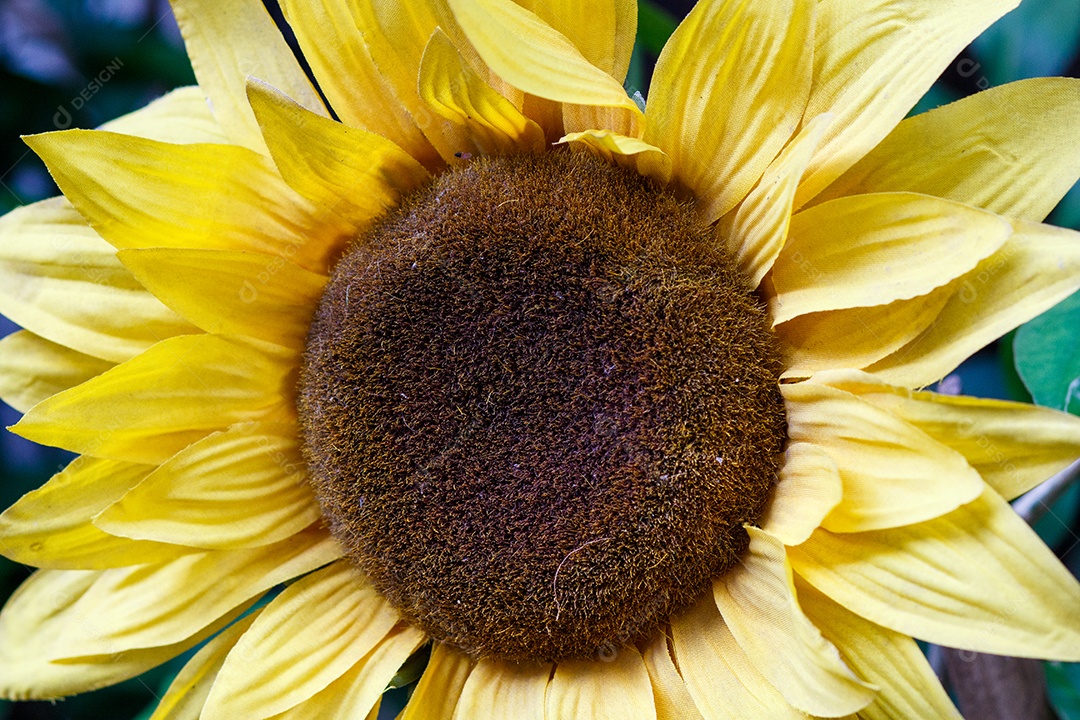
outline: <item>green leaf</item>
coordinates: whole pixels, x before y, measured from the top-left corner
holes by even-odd
[[[1016,368],[1024,383],[1038,404],[1080,414],[1080,293],[1076,293],[1020,328],[1016,334],[1014,347]]]
[[[1044,662],[1048,689],[1048,697],[1053,708],[1060,720],[1080,720],[1080,663]]]
[[[678,25],[678,21],[675,16],[652,0],[639,0],[638,31],[638,39],[647,50],[655,55],[659,55],[665,44]]]

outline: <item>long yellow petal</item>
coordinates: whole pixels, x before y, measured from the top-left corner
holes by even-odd
[[[41,487],[25,495],[0,515],[0,552],[13,561],[33,566],[60,569],[103,569],[167,561],[191,551],[182,547],[132,540],[107,534],[91,524],[94,516],[137,484],[152,470],[151,466],[82,457],[75,460]]]
[[[1041,222],[1080,176],[1080,144],[1075,142],[1075,129],[1080,123],[1080,80],[1073,78],[1034,78],[991,89],[902,121],[882,142],[814,199],[815,203],[842,196],[865,193],[909,191],[942,197],[986,209],[996,214]]]
[[[147,292],[116,259],[114,249],[98,236],[65,198],[53,198],[13,210],[0,218],[0,313],[39,336],[82,353],[113,362],[126,361],[164,338],[196,331],[194,327]]]
[[[238,620],[213,638],[188,661],[170,684],[165,694],[160,700],[149,720],[199,720],[207,697],[227,656],[241,636],[251,625],[258,615],[257,611]]]
[[[731,720],[735,718],[759,718],[805,720],[806,715],[790,705],[779,692],[751,663],[722,619],[711,592],[706,592],[692,608],[672,618],[673,645],[678,667],[696,706],[705,720]]]
[[[628,68],[636,30],[637,10],[636,5],[625,0],[605,0],[601,2],[583,3],[572,0],[522,0],[519,4],[531,11],[554,29],[566,36],[590,63],[622,82]]]
[[[52,397],[33,407],[12,430],[17,434],[41,444],[50,445],[97,457],[158,464],[193,442],[237,422],[250,420],[289,399],[293,393],[290,362],[270,345],[257,350],[252,341],[225,336],[191,335],[164,340],[135,358],[83,384]]]
[[[203,715],[204,720],[233,719],[260,720],[292,708],[311,697],[348,671],[386,637],[399,619],[398,615],[346,560],[341,560],[296,582],[268,605],[225,662],[206,704]]]
[[[503,720],[511,717],[517,720],[545,720],[545,696],[554,667],[549,663],[527,664],[510,663],[486,658],[479,660],[466,681],[453,716],[454,720]]]
[[[528,93],[558,102],[622,108],[640,119],[641,114],[636,105],[627,95],[620,82],[603,70],[590,63],[568,38],[532,12],[508,0],[447,0],[458,22],[485,63],[512,85]]]
[[[751,289],[757,288],[765,275],[771,268],[787,239],[795,192],[808,163],[832,117],[826,114],[815,119],[800,132],[768,167],[755,187],[737,207],[726,215],[717,226],[717,234],[739,266]]]
[[[807,615],[826,637],[835,644],[849,664],[867,681],[877,686],[873,703],[859,711],[859,716],[868,720],[896,720],[910,718],[935,718],[963,720],[939,682],[925,655],[911,638],[875,624],[843,608],[800,578],[794,576],[799,600]]]
[[[301,531],[320,518],[321,512],[309,485],[305,462],[299,448],[298,429],[293,422],[253,421],[214,434],[183,449],[95,517],[93,525],[114,535],[209,549],[253,547],[275,543]]]
[[[834,532],[851,533],[913,524],[943,515],[976,498],[983,492],[984,484],[977,472],[969,466],[963,456],[935,440],[911,424],[847,392],[817,382],[809,381],[781,385],[787,416],[789,437],[794,441],[811,443],[825,451],[836,463],[843,486],[843,499],[823,521],[822,526]]]
[[[585,132],[571,133],[561,138],[559,142],[586,149],[596,156],[665,185],[669,182],[672,174],[671,160],[663,151],[640,140],[606,130],[590,130]]]
[[[840,0],[819,4],[813,51],[813,86],[804,116],[808,120],[828,111],[837,115],[807,172],[796,199],[796,208],[806,203],[876,146],[898,123],[963,48],[994,21],[1017,5],[1019,0],[965,0],[946,4],[933,0],[896,3],[889,0]]]
[[[151,102],[138,110],[105,123],[99,129],[171,143],[228,143],[228,136],[212,114],[203,90],[196,86],[178,88]]]
[[[197,78],[211,105],[215,116],[234,143],[265,154],[266,149],[245,94],[245,83],[249,76],[270,83],[311,110],[326,115],[325,107],[263,5],[257,0],[231,0],[227,4],[209,0],[170,0]]]
[[[961,279],[957,291],[951,296],[930,328],[893,354],[866,368],[888,382],[905,387],[924,387],[942,378],[980,348],[1041,313],[1080,288],[1080,233],[1051,226],[1015,220],[1013,237],[998,251]]]
[[[818,589],[854,613],[892,630],[946,646],[995,654],[1072,661],[1080,660],[1080,584],[1000,496],[988,488],[978,499],[942,517],[915,525],[851,535],[836,535],[820,529],[805,544],[787,550],[795,571]]]
[[[354,235],[366,229],[388,209],[396,206],[401,198],[428,180],[430,176],[417,160],[388,140],[376,134],[348,126],[313,114],[267,86],[252,83],[248,88],[250,100],[277,168],[286,183],[325,212],[341,216],[353,230]]]
[[[1080,417],[1025,403],[914,391],[886,384],[875,376],[855,371],[834,371],[815,375],[815,381],[845,390],[911,423],[941,443],[961,453],[989,485],[1007,500],[1011,500],[1068,466],[1080,455]]]
[[[655,701],[657,720],[703,720],[702,716],[695,705],[688,689],[673,662],[666,631],[658,631],[643,652],[643,657],[649,676]]]
[[[297,350],[303,349],[312,316],[327,280],[325,276],[313,273],[277,256],[241,251],[148,248],[119,251],[118,257],[139,282],[169,307],[206,332],[245,335]]]
[[[546,718],[588,718],[598,720],[623,720],[628,717],[637,720],[656,720],[656,711],[649,676],[641,655],[633,645],[614,649],[611,655],[596,659],[561,661],[557,665],[546,695]]]
[[[750,661],[781,693],[793,706],[813,715],[823,717],[837,717],[851,714],[865,707],[872,700],[873,692],[852,673],[831,643],[824,639],[799,606],[784,546],[780,540],[757,528],[746,526],[751,542],[740,565],[713,583],[714,598],[726,625]]]
[[[435,169],[442,164],[437,153],[418,126],[414,118],[396,98],[390,85],[374,63],[349,3],[338,0],[283,0],[280,4],[286,19],[292,27],[305,57],[336,114],[345,124],[363,129],[387,139],[399,146],[429,169]]]
[[[1000,249],[1012,233],[1011,223],[995,215],[953,202],[922,195],[903,193],[884,193],[840,198],[794,215],[791,221],[788,240],[772,268],[772,281],[776,294],[769,306],[776,324],[807,313],[887,304],[924,295],[973,269],[981,261]]]
[[[26,142],[41,156],[66,196],[102,237],[117,248],[168,247],[258,251],[278,255],[313,271],[324,271],[354,232],[347,224],[301,198],[284,183],[270,159],[242,147],[207,144],[177,145],[100,131],[73,130],[27,137]]]
[[[527,152],[541,152],[546,144],[543,129],[523,114],[489,85],[467,65],[445,33],[440,29],[436,29],[426,47],[419,70],[419,92],[421,98],[431,110],[450,123],[455,130],[455,144],[461,148],[461,152],[494,155]]]
[[[401,720],[451,720],[465,684],[475,664],[470,658],[463,653],[442,643],[435,642],[427,665],[401,716]]]
[[[760,522],[761,527],[787,545],[797,545],[805,541],[842,499],[843,485],[835,461],[821,448],[809,443],[795,441],[788,444],[771,501]]]
[[[645,140],[671,156],[676,178],[695,194],[703,220],[709,224],[733,209],[747,195],[798,128],[810,87],[814,2],[787,0],[763,3],[743,0],[708,0],[697,4],[667,43],[658,60],[649,91]]]
[[[115,363],[93,357],[52,342],[25,330],[21,330],[0,339],[0,399],[23,413],[42,400],[80,384],[113,367]]]

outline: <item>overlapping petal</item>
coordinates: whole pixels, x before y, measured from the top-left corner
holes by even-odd
[[[836,463],[825,450],[810,443],[794,441],[789,443],[786,449],[771,502],[760,521],[761,527],[787,545],[798,545],[805,541],[839,503],[843,495],[843,485]]]
[[[478,661],[465,683],[454,714],[454,720],[500,720],[507,717],[523,720],[545,720],[545,696],[554,668],[550,663],[525,663],[519,664],[485,658]]]
[[[475,664],[468,656],[442,643],[435,642],[433,646],[429,661],[415,688],[400,720],[452,720],[464,686]]]
[[[594,155],[663,184],[667,184],[673,174],[670,158],[659,149],[635,138],[605,130],[590,130],[583,132],[566,134],[559,142],[586,149]]]
[[[24,414],[34,405],[51,396],[80,384],[110,369],[114,363],[81,353],[45,339],[26,330],[20,330],[0,339],[0,399]]]
[[[603,656],[598,660],[571,660],[558,662],[546,694],[546,718],[592,718],[596,720],[620,720],[631,717],[642,720],[656,720],[656,710],[646,666],[640,653],[632,645],[613,650],[610,656]]]
[[[651,684],[656,707],[657,720],[703,720],[702,716],[695,705],[688,689],[673,661],[666,630],[654,633],[654,637],[642,653]]]

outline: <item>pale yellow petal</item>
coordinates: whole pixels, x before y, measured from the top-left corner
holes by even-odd
[[[504,98],[467,65],[445,33],[437,28],[429,40],[423,56],[419,72],[419,95],[432,111],[447,121],[454,130],[455,144],[461,153],[474,153],[493,155],[543,151],[546,144],[543,130],[538,124],[523,115],[511,102]]]
[[[215,117],[234,143],[265,154],[266,148],[245,95],[245,84],[248,77],[253,77],[273,85],[311,110],[326,115],[325,107],[262,3],[257,0],[234,0],[224,3],[207,0],[170,0],[198,81],[210,102]]]
[[[666,631],[658,631],[642,653],[652,686],[656,707],[657,720],[703,720],[702,716],[695,705],[686,685],[674,664],[669,646],[669,640]]]
[[[779,692],[750,662],[722,619],[711,592],[706,592],[693,607],[672,618],[673,645],[678,666],[696,706],[705,720],[730,720],[746,718],[768,718],[772,720],[805,720],[807,716],[790,705]]]
[[[42,338],[100,359],[120,363],[142,352],[160,339],[196,331],[194,327],[147,292],[116,259],[114,249],[92,230],[66,199],[61,196],[18,208],[0,218],[0,313]]]
[[[624,720],[629,717],[638,720],[656,720],[656,711],[649,676],[641,655],[633,646],[619,647],[611,653],[598,659],[570,660],[558,662],[546,695],[546,718],[589,718],[593,720]]]
[[[622,107],[603,107],[584,105],[562,104],[562,118],[563,132],[567,134],[599,130],[605,130],[629,137],[640,138],[643,131],[640,124],[638,115]]]
[[[28,137],[25,141],[42,157],[60,188],[100,235],[117,248],[168,247],[258,251],[278,255],[313,271],[324,271],[354,233],[347,224],[301,198],[284,183],[270,159],[242,147],[208,144],[176,145],[100,131],[71,130]]]
[[[171,143],[228,143],[228,136],[214,117],[203,90],[196,86],[176,88],[138,110],[105,123],[99,129]]]
[[[909,191],[951,199],[1002,215],[1041,222],[1080,176],[1080,143],[1075,142],[1075,132],[1080,123],[1080,80],[1073,78],[1033,78],[990,89],[902,121],[882,142],[814,199],[815,203],[838,197],[864,193]]]
[[[675,177],[695,195],[705,223],[716,221],[744,199],[797,129],[810,87],[814,3],[792,0],[759,3],[736,0],[708,0],[697,4],[666,44],[658,60],[649,91],[645,141],[660,148],[672,158]]]
[[[769,166],[756,186],[738,206],[726,215],[717,226],[717,235],[737,263],[750,288],[757,288],[764,276],[771,268],[787,239],[795,192],[805,169],[826,128],[833,116],[826,114],[814,119],[792,140]]]
[[[843,498],[821,524],[834,532],[850,533],[913,524],[943,515],[980,496],[984,487],[982,479],[960,454],[935,440],[911,424],[849,393],[817,382],[808,381],[781,385],[787,415],[789,436],[793,441],[810,443],[825,451],[836,464],[843,484]]]
[[[812,312],[881,305],[922,296],[964,274],[1002,247],[1012,233],[1012,224],[998,216],[950,201],[909,193],[884,193],[841,198],[798,213],[792,218],[787,242],[772,268],[772,281],[776,294],[769,306],[776,324]]]
[[[399,616],[347,560],[342,560],[295,582],[269,604],[227,658],[207,701],[203,716],[204,720],[234,719],[260,720],[292,708],[311,697],[344,674],[373,649],[391,631]]]
[[[897,3],[890,0],[836,0],[819,4],[813,51],[813,86],[805,112],[807,121],[826,111],[837,115],[810,165],[796,198],[796,207],[802,206],[863,157],[893,129],[963,48],[989,25],[1018,4],[1019,0],[961,0],[949,3],[930,0]]]
[[[162,341],[135,358],[83,384],[45,400],[30,410],[12,430],[28,440],[98,457],[158,464],[193,442],[237,422],[249,420],[288,400],[292,394],[292,363],[270,346],[258,349],[248,341],[227,336],[189,335]]]
[[[513,663],[486,658],[478,661],[465,683],[453,716],[454,720],[504,720],[511,717],[515,720],[545,720],[545,695],[554,669],[550,663]]]
[[[781,466],[771,502],[760,522],[762,528],[781,540],[786,545],[796,545],[805,541],[842,499],[843,486],[836,464],[825,450],[812,444],[798,441],[789,443]]]
[[[835,647],[825,639],[803,612],[797,600],[784,545],[779,539],[760,529],[746,526],[750,544],[739,565],[714,582],[713,588],[716,604],[728,628],[749,660],[781,693],[795,707],[818,717],[838,717],[851,714],[865,707],[873,697],[871,689],[861,682],[844,663]]]
[[[427,665],[416,686],[402,715],[400,720],[451,720],[465,684],[475,664],[467,655],[443,643],[435,642]]]
[[[657,148],[635,138],[622,135],[606,130],[590,130],[583,132],[566,134],[559,142],[586,149],[597,157],[616,164],[623,168],[652,179],[664,186],[669,182],[672,172],[671,160],[667,155]]]
[[[241,636],[251,625],[258,615],[256,611],[235,622],[212,639],[187,662],[170,684],[165,694],[160,700],[149,720],[199,720],[207,697],[227,656]]]
[[[206,332],[249,336],[298,350],[302,349],[306,340],[311,318],[327,281],[326,277],[303,269],[283,258],[255,252],[166,248],[120,250],[118,257],[139,282],[169,307]]]
[[[238,424],[226,431],[214,433],[179,452],[96,516],[93,525],[114,535],[209,549],[253,547],[275,543],[303,530],[322,516],[309,482],[306,464],[300,450],[299,431],[295,423],[260,420]]]
[[[868,720],[902,720],[910,718],[935,718],[962,720],[920,648],[910,637],[875,624],[843,608],[800,578],[795,575],[799,601],[808,616],[827,639],[834,643],[848,663],[863,679],[877,687],[873,703],[859,711],[859,716]]]
[[[853,612],[887,628],[945,646],[994,654],[1072,661],[1080,660],[1080,584],[1000,496],[988,488],[978,499],[942,517],[915,525],[850,535],[819,530],[805,544],[787,550],[795,571],[818,589]]]
[[[1066,467],[1080,456],[1080,417],[1031,404],[910,390],[886,384],[875,376],[855,371],[834,371],[815,375],[815,381],[855,393],[862,399],[886,410],[914,425],[941,443],[961,453],[989,485],[1007,500],[1012,500]]]
[[[87,355],[47,340],[26,330],[20,330],[4,337],[0,342],[0,399],[22,413],[26,412],[34,405],[51,396],[80,384],[113,367],[114,363]]]
[[[584,3],[573,0],[521,0],[518,4],[537,14],[543,21],[567,37],[590,63],[622,82],[628,69],[636,31],[637,15],[636,4],[623,0],[602,0],[598,2]]]
[[[909,387],[923,387],[941,379],[980,348],[1041,313],[1080,288],[1080,233],[1051,226],[1015,220],[1013,236],[999,251],[985,260],[963,278],[932,326],[894,353],[866,368],[889,383]]]

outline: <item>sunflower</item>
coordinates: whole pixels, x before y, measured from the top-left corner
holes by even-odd
[[[1080,455],[1080,420],[1045,408],[923,391],[976,350],[1080,288],[1080,235],[1040,223],[1080,174],[1080,83],[1054,78],[1021,81],[903,120],[953,56],[1015,2],[701,1],[662,50],[646,100],[623,89],[636,29],[636,4],[454,0],[281,2],[320,91],[314,89],[259,1],[173,0],[198,82],[102,127],[28,137],[64,194],[0,218],[0,310],[26,328],[0,341],[0,396],[25,414],[13,432],[81,456],[0,516],[2,553],[38,569],[0,612],[0,694],[11,699],[63,697],[125,680],[197,646],[152,718],[375,718],[385,689],[420,673],[403,719],[959,717],[913,639],[996,654],[1080,661],[1080,586],[1007,504]]]

